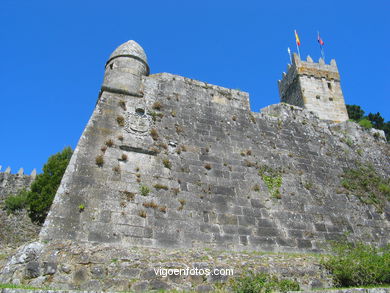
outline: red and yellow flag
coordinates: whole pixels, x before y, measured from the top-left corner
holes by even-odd
[[[301,43],[300,44],[300,40],[296,30],[294,30],[296,41],[296,43],[299,47]]]

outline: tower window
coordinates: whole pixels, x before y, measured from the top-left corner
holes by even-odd
[[[330,82],[328,82],[327,85],[329,90],[332,90],[332,86]]]
[[[333,101],[333,97],[329,97],[329,101]]]
[[[320,96],[318,94],[316,97],[317,100],[320,100]]]

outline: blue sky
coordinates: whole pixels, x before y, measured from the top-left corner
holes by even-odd
[[[287,46],[295,51],[294,28],[298,31],[301,41],[301,54],[304,58],[308,53],[317,61],[320,55],[316,35],[318,29],[325,43],[326,63],[332,58],[336,59],[341,76],[341,83],[346,103],[360,105],[368,112],[380,112],[386,120],[390,119],[389,83],[390,54],[389,29],[390,2],[377,0],[367,1],[203,1],[153,1],[112,0],[108,1],[64,1],[33,1],[1,0],[0,5],[0,52],[2,68],[0,72],[1,97],[0,150],[0,164],[5,168],[10,165],[14,173],[22,166],[28,174],[34,167],[40,172],[48,157],[69,145],[74,148],[94,108],[104,73],[104,65],[111,52],[120,44],[130,39],[136,40],[145,50],[152,73],[167,72],[230,88],[239,89],[249,92],[252,111],[279,102],[277,82],[289,61]]]

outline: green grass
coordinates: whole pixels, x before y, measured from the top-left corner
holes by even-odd
[[[56,290],[58,289],[53,289],[46,287],[39,288],[37,287],[27,285],[23,285],[7,284],[9,283],[1,284],[0,282],[0,289],[6,288],[9,289],[20,289],[37,290]],[[59,289],[58,291],[60,291]]]
[[[255,274],[253,272],[249,272],[239,277],[232,279],[231,283],[233,292],[240,293],[259,293],[257,292],[265,293],[278,292],[299,291],[301,286],[295,281],[287,279],[279,279],[275,276],[263,273],[259,273]]]

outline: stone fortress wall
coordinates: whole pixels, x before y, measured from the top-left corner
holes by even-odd
[[[214,282],[225,282],[228,278],[204,277],[186,277],[162,279],[152,270],[159,266],[168,268],[195,267],[235,267],[237,275],[244,270],[266,271],[299,280],[303,288],[331,286],[330,278],[313,255],[295,256],[291,254],[266,255],[258,252],[322,252],[331,240],[349,240],[384,245],[390,241],[390,206],[387,202],[382,211],[361,202],[341,186],[341,175],[348,169],[369,164],[383,177],[390,175],[389,148],[382,132],[364,130],[355,123],[347,121],[340,123],[320,119],[313,111],[284,103],[269,106],[257,113],[250,111],[249,94],[166,73],[150,75],[145,52],[136,42],[129,41],[116,49],[107,62],[104,80],[97,104],[73,154],[40,235],[40,241],[25,246],[4,266],[0,281],[68,289],[115,290],[185,289],[212,290]],[[303,86],[301,82],[294,82],[297,87]]]
[[[358,161],[373,164],[380,173],[389,176],[390,166],[387,158],[388,145],[351,123],[337,124],[320,120],[305,110],[287,105],[272,105],[260,113],[250,112],[248,94],[165,73],[149,75],[145,52],[134,42],[128,42],[117,49],[106,64],[105,78],[96,108],[81,138],[67,170],[41,234],[42,240],[69,239],[81,242],[114,243],[155,247],[203,247],[226,248],[235,250],[256,249],[279,251],[319,251],[326,241],[344,238],[368,242],[387,243],[389,239],[389,206],[381,214],[372,206],[362,204],[356,197],[347,195],[340,187],[340,176],[346,168],[355,168]],[[280,179],[280,191],[269,190],[259,174],[266,169]],[[354,142],[351,146],[341,142],[344,135]],[[100,167],[96,158],[102,159]],[[78,206],[85,207],[81,213]]]
[[[20,168],[16,174],[11,174],[11,168],[7,167],[5,171],[0,173],[0,201],[4,200],[7,196],[15,194],[23,189],[28,189],[33,181],[35,180],[36,176],[36,169],[33,170],[30,175],[24,174],[23,168]],[[0,172],[2,168],[0,165]]]

